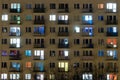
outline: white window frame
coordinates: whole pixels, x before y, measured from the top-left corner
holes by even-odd
[[[1,17],[2,21],[8,21],[8,14],[2,14],[2,19]]]
[[[34,50],[34,56],[37,56],[35,57],[39,56],[41,60],[44,60],[44,50]]]

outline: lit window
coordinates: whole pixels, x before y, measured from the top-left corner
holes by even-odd
[[[35,50],[34,52],[34,56],[39,57],[39,59],[42,59],[43,61],[44,57],[44,50]]]
[[[94,32],[93,31],[93,27],[83,27],[82,30],[83,35],[86,35],[93,36]]]
[[[16,9],[18,13],[19,12],[22,10],[20,10],[21,6],[20,3],[11,3],[11,9]]]
[[[2,17],[2,21],[8,21],[8,15],[7,14],[3,14]]]
[[[38,80],[44,80],[44,74],[40,73],[42,74],[39,74],[35,75],[35,79]]]
[[[10,79],[13,80],[19,80],[20,78],[20,74],[10,74]]]
[[[113,57],[113,59],[117,59],[117,51],[115,50],[107,50],[107,56]]]
[[[58,65],[59,68],[63,68],[65,70],[63,71],[68,71],[68,62],[59,62]]]
[[[10,27],[10,35],[15,36],[20,36],[20,27]]]
[[[69,51],[65,50],[60,50],[59,52],[59,56],[68,57],[69,55]]]
[[[31,74],[25,74],[25,79],[27,80],[31,80]]]
[[[7,73],[2,73],[1,76],[1,80],[7,80]]]
[[[74,26],[74,32],[76,33],[80,33],[80,27],[76,26],[75,28]]]
[[[107,74],[107,80],[117,80],[117,75],[115,74]]]
[[[34,27],[34,33],[37,34],[44,35],[45,33],[45,27],[43,26],[36,26],[38,27]]]
[[[68,15],[59,15],[58,20],[68,20]]]
[[[107,47],[112,48],[116,48],[117,46],[117,39],[113,39],[115,38],[111,39],[107,39]]]
[[[104,8],[104,4],[98,4],[98,9],[103,9]]]
[[[32,16],[31,15],[27,15],[26,18],[27,22],[28,21],[32,20]]]
[[[92,74],[88,74],[86,73],[82,75],[83,80],[93,80],[93,75]]]
[[[11,48],[12,47],[20,48],[20,38],[11,38],[10,41]]]
[[[106,7],[108,11],[113,12],[117,12],[117,4],[115,3],[107,3],[107,6]]]
[[[104,56],[104,51],[103,50],[99,50],[98,53],[99,58],[100,57]]]
[[[52,14],[53,15],[49,15],[49,20],[52,21],[56,21],[56,15]]]
[[[93,24],[93,16],[91,15],[84,15],[83,14],[82,19],[83,24]]]
[[[26,68],[31,68],[32,67],[32,63],[30,62],[26,62]]]
[[[50,74],[49,76],[50,80],[55,80],[55,75],[54,74]]]
[[[31,56],[32,54],[31,50],[25,50],[25,55],[27,56]]]

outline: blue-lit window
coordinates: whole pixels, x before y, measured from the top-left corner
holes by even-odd
[[[25,52],[25,56],[29,56],[27,57],[32,56],[32,54],[31,50],[26,50]]]
[[[98,20],[101,21],[105,20],[104,19],[103,16],[98,16]]]
[[[90,36],[92,36],[94,34],[93,29],[93,27],[85,27],[83,28],[82,29],[82,33],[86,33]]]
[[[7,51],[6,50],[2,50],[2,54],[1,55],[3,56],[7,56]]]
[[[108,27],[107,30],[107,32],[113,33],[117,33],[117,27]]]
[[[11,63],[11,68],[13,68],[17,70],[18,72],[20,69],[20,63],[14,62]]]
[[[32,20],[32,16],[31,15],[27,15],[26,18],[27,22],[28,21]]]
[[[100,57],[104,56],[104,51],[103,50],[99,50],[98,53],[99,58]]]
[[[39,70],[40,71],[44,71],[44,63],[40,62],[38,62],[35,64],[35,68]]]
[[[113,59],[117,59],[117,51],[115,50],[107,50],[107,56],[113,57]]]
[[[44,26],[40,26],[38,27],[34,27],[34,33],[38,34],[43,35],[45,34],[45,30]]]
[[[84,15],[83,14],[82,19],[83,24],[88,24],[92,25],[93,23],[93,19],[92,15]]]

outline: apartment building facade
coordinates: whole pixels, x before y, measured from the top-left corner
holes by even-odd
[[[119,10],[120,4],[119,0],[59,0],[19,0],[0,0],[0,16],[1,14],[0,23],[0,53],[1,53],[0,60],[0,80],[120,80],[120,70],[119,72],[120,66],[119,61],[120,53],[119,55],[120,46],[119,19],[120,21],[119,15],[120,17]]]

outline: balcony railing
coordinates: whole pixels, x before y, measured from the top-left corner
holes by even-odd
[[[58,32],[58,36],[69,36],[69,32]]]
[[[45,8],[33,8],[33,12],[36,13],[45,13]]]
[[[117,73],[118,71],[118,67],[114,67],[114,68],[107,67],[106,70],[106,72],[113,73]]]
[[[44,43],[40,44],[34,44],[34,48],[45,48]]]
[[[110,56],[106,56],[106,60],[118,60],[118,58],[116,57]]]
[[[84,33],[86,32],[82,32],[82,36],[85,36],[90,37],[94,36],[93,31],[92,33],[88,32]]]
[[[58,72],[69,72],[69,70],[65,70],[65,68],[58,68]]]
[[[67,9],[58,9],[58,13],[68,13],[69,11],[69,9],[65,8]]]
[[[84,44],[83,43],[82,48],[94,48],[94,44],[90,43],[92,44]]]
[[[21,23],[21,21],[13,20],[15,21],[10,21],[10,24],[14,24],[17,25],[15,24],[20,25]]]
[[[9,71],[12,72],[21,72],[22,70],[22,68],[17,68],[19,69],[10,67]]]
[[[10,32],[10,34],[8,35],[13,36],[21,36],[21,35],[20,31],[19,33],[15,32]]]
[[[83,72],[93,72],[93,68],[92,67],[90,68],[83,68]]]
[[[58,24],[64,25],[68,25],[69,24],[69,20],[58,20]]]
[[[109,13],[115,13],[117,11],[113,11],[113,9],[106,9],[106,12]]]
[[[82,24],[85,25],[93,25],[93,21],[89,22],[91,21],[82,21]]]
[[[59,42],[58,47],[59,48],[69,48],[69,44],[60,44]]]
[[[44,58],[42,58],[39,56],[33,56],[33,59],[36,60],[44,60]]]
[[[108,25],[117,25],[118,24],[118,20],[107,20],[106,23]]]
[[[86,8],[88,9],[84,8],[82,10],[83,13],[93,13],[93,8]]]
[[[34,34],[32,35],[37,36],[44,36],[45,35],[45,31],[44,34],[42,34],[39,32],[34,32]]]
[[[94,60],[94,56],[82,56],[81,59],[84,60]]]
[[[21,13],[22,9],[10,9],[10,13]]]
[[[9,59],[12,60],[21,60],[21,55],[19,54],[20,55],[17,54],[15,55],[9,55]]]
[[[44,19],[42,20],[34,20],[34,24],[39,25],[45,24],[45,20]]]
[[[58,56],[58,59],[61,60],[69,60],[69,57],[67,56],[68,57],[64,56]]]
[[[107,44],[106,47],[109,48],[117,48],[117,43],[116,45],[112,44]]]
[[[36,72],[45,72],[44,68],[43,70],[39,68],[41,67],[33,67],[33,71]]]
[[[118,36],[118,32],[115,33],[111,32],[106,32],[106,36],[110,36],[114,37]]]
[[[17,47],[17,44],[11,44],[10,43],[9,48],[20,48],[22,46]]]

